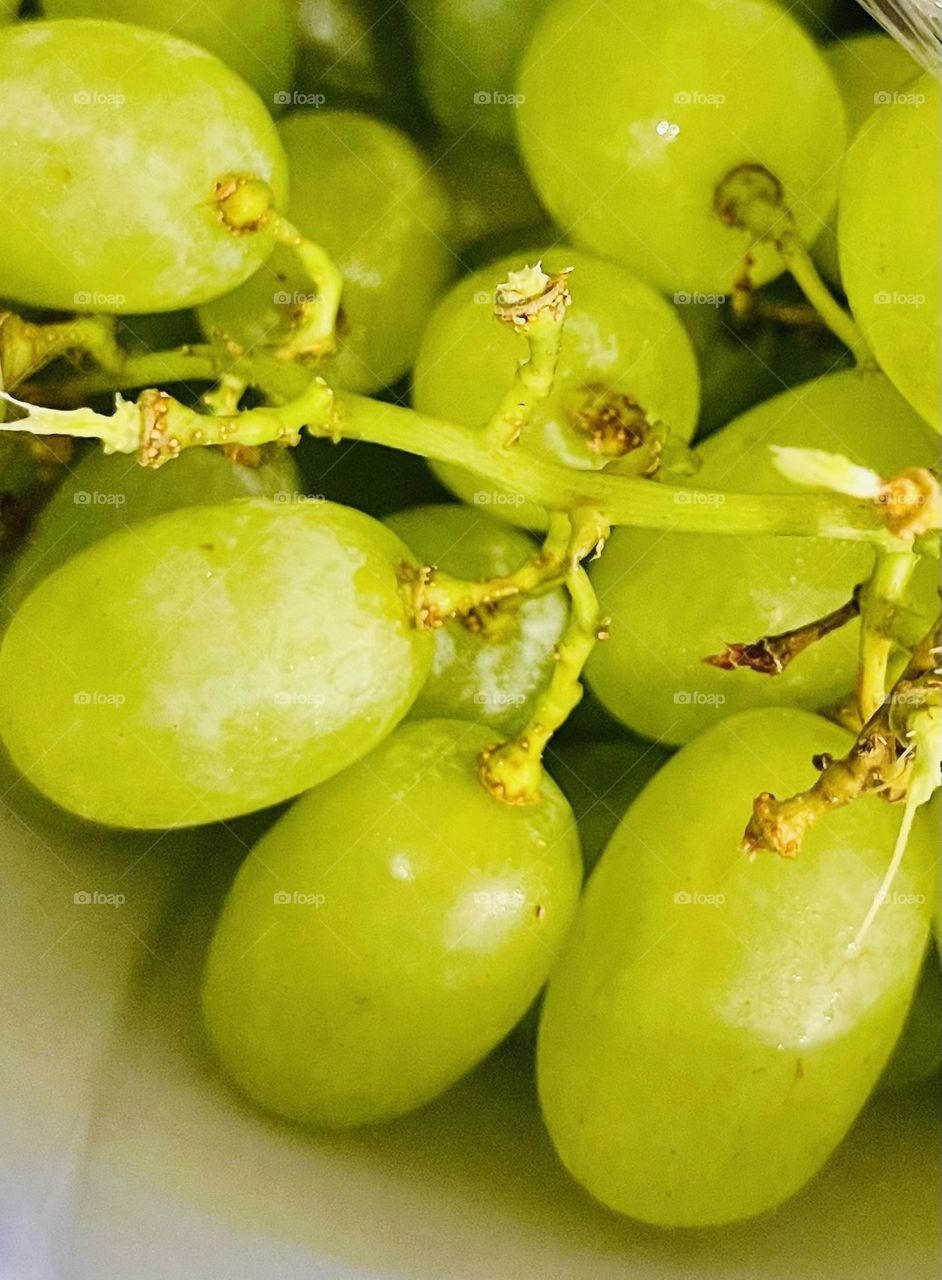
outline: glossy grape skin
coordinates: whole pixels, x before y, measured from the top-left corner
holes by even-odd
[[[844,108],[820,53],[794,19],[766,0],[689,0],[680,7],[657,0],[615,0],[602,8],[587,8],[581,0],[562,0],[547,11],[522,62],[517,90],[526,98],[517,113],[520,146],[536,190],[565,234],[583,247],[624,264],[662,291],[697,290],[728,293],[741,272],[750,236],[724,225],[713,211],[715,187],[732,170],[746,163],[764,166],[780,179],[802,235],[813,240],[835,202],[838,165],[845,145]],[[752,278],[758,285],[781,273],[781,259],[772,245],[756,246]]]
[[[258,467],[238,465],[216,449],[191,449],[157,471],[141,467],[133,457],[108,455],[96,446],[71,466],[63,481],[36,518],[5,580],[0,585],[0,629],[40,580],[77,553],[115,531],[178,508],[190,506],[210,506],[238,498],[260,496],[287,503],[296,496],[299,486],[297,471],[290,451],[282,449],[269,450]]]
[[[942,1062],[942,984],[939,953],[934,946],[930,946],[904,1027],[879,1082],[879,1089],[886,1090],[904,1088],[928,1079],[937,1073]]]
[[[662,1226],[714,1226],[759,1214],[791,1196],[815,1173],[846,1133],[878,1079],[906,1016],[926,945],[934,842],[931,824],[917,823],[891,897],[876,917],[859,957],[847,954],[890,862],[901,811],[872,796],[828,815],[813,827],[797,860],[764,854],[749,860],[738,846],[754,795],[772,785],[780,795],[795,792],[813,782],[812,753],[823,750],[842,755],[852,739],[829,722],[794,710],[762,708],[717,725],[670,760],[632,806],[593,875],[545,998],[538,1045],[538,1082],[543,1113],[558,1153],[570,1171],[595,1197],[622,1213]]]
[[[412,709],[413,717],[437,717],[473,720],[509,735],[522,729],[528,721],[537,696],[546,687],[555,664],[554,651],[568,622],[568,603],[562,588],[530,599],[515,608],[484,620],[483,631],[472,631],[456,620],[435,631],[435,651],[432,673]],[[477,579],[502,576],[517,569],[539,550],[533,539],[478,510],[466,506],[438,504],[404,510],[385,521],[422,562],[459,577]]]
[[[572,304],[567,311],[560,358],[552,395],[535,411],[532,422],[516,446],[580,469],[598,469],[613,460],[593,450],[570,422],[585,406],[585,387],[634,398],[652,419],[661,419],[682,439],[689,439],[696,423],[699,403],[699,379],[694,352],[686,332],[670,305],[643,283],[617,267],[571,249],[557,247],[516,253],[482,268],[458,282],[439,304],[426,327],[413,376],[413,403],[421,413],[482,428],[499,407],[513,380],[518,362],[526,356],[526,340],[493,317],[493,291],[513,271],[541,260],[548,274],[572,266]],[[433,464],[434,471],[466,501],[488,505],[492,515],[533,528],[546,526],[543,511],[449,464]]]
[[[225,227],[216,210],[215,183],[233,175],[251,176],[271,184],[277,208],[283,204],[287,179],[284,156],[273,124],[263,104],[236,74],[204,50],[161,33],[117,23],[67,20],[18,24],[0,31],[0,114],[5,122],[0,143],[0,187],[9,193],[0,206],[0,293],[36,306],[78,311],[153,312],[190,306],[237,286],[267,258],[273,243],[270,231],[235,236]],[[28,161],[29,183],[21,181]]]
[[[477,779],[477,754],[492,740],[490,730],[466,722],[435,720],[403,725],[366,759],[300,799],[265,836],[239,872],[216,930],[206,972],[203,1005],[208,1034],[228,1074],[256,1103],[281,1115],[320,1126],[346,1126],[388,1120],[436,1097],[487,1054],[512,1027],[541,987],[575,909],[581,874],[578,841],[569,804],[550,780],[536,806],[509,806],[494,800]],[[317,905],[294,900],[294,895],[322,895]]]
[[[586,669],[590,686],[612,714],[638,734],[672,743],[684,742],[731,713],[760,705],[797,705],[813,711],[826,708],[848,694],[854,687],[859,627],[855,621],[809,647],[774,678],[746,670],[724,671],[703,663],[705,656],[722,652],[727,642],[745,642],[800,626],[839,607],[869,574],[874,554],[865,544],[768,535],[752,538],[724,535],[665,533],[626,528],[617,529],[590,572],[605,615],[611,618],[610,639],[596,648]],[[710,437],[701,447],[702,467],[690,483],[706,502],[711,490],[759,493],[797,491],[774,468],[770,446],[775,444],[830,449],[889,476],[909,465],[931,465],[936,450],[933,435],[882,374],[844,371],[810,382],[763,403]],[[924,560],[915,587],[929,627],[934,606],[935,569]],[[715,506],[718,523],[724,517],[721,497]]]
[[[300,39],[298,66],[298,84],[302,92],[352,91],[368,97],[380,97],[384,88],[380,68],[380,55],[374,31],[376,15],[370,0],[291,0]]]
[[[515,84],[518,62],[534,25],[547,6],[549,0],[414,0],[410,3],[420,82],[427,101],[439,123],[456,135],[472,129],[493,141],[509,144],[514,140]]]
[[[253,0],[247,4],[240,0],[202,0],[192,5],[170,6],[163,0],[42,0],[43,14],[48,19],[73,18],[108,19],[164,31],[208,50],[236,72],[255,89],[271,111],[278,104],[278,95],[286,95],[291,88],[296,50],[295,24],[289,0]]]
[[[591,873],[628,808],[668,758],[668,753],[657,745],[637,739],[602,742],[551,743],[544,763],[571,804],[578,827],[586,877]]]
[[[427,676],[431,660],[431,638],[414,629],[396,574],[411,554],[390,531],[357,511],[325,503],[278,503],[262,498],[170,512],[90,546],[40,583],[16,613],[0,646],[0,732],[15,763],[34,786],[63,807],[105,825],[151,828],[191,825],[229,818],[283,800],[330,776],[373,748],[405,714]]]
[[[292,189],[288,215],[301,231],[329,251],[344,277],[337,355],[323,361],[319,369],[333,385],[370,393],[393,382],[411,367],[427,314],[448,281],[454,262],[448,243],[450,217],[447,199],[426,158],[404,134],[380,121],[351,112],[311,111],[290,115],[278,125],[291,171]],[[246,346],[277,343],[287,335],[298,298],[310,295],[310,285],[288,251],[279,247],[262,270],[238,290],[199,309],[201,322],[208,333],[221,333]]]
[[[940,232],[940,194],[937,180],[940,160],[940,88],[933,76],[927,74],[909,85],[897,99],[874,112],[859,132],[844,161],[839,210],[840,273],[854,315],[882,368],[912,405],[939,430],[940,426],[940,314],[942,298],[938,267]]]
[[[919,75],[920,67],[900,42],[881,32],[866,31],[825,45],[824,54],[842,96],[847,116],[848,135],[851,140],[872,112],[882,106],[909,81]],[[813,246],[813,255],[818,268],[834,283],[840,284],[839,253],[837,234],[837,209]]]

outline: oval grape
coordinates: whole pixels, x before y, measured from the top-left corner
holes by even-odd
[[[813,782],[812,754],[824,750],[841,756],[851,737],[823,719],[789,709],[762,709],[728,719],[679,752],[654,778],[626,815],[591,880],[548,988],[539,1030],[538,1083],[543,1112],[556,1149],[567,1168],[595,1197],[618,1211],[659,1226],[712,1226],[750,1217],[782,1203],[813,1175],[846,1133],[875,1085],[902,1026],[927,944],[934,839],[931,824],[917,822],[897,880],[857,956],[848,950],[884,879],[900,822],[900,810],[872,796],[829,814],[813,826],[798,858],[746,857],[738,846],[754,795],[770,786],[787,795]]]
[[[414,627],[397,578],[402,564],[418,569],[407,548],[387,528],[354,510],[325,503],[281,503],[261,498],[170,512],[93,544],[42,581],[20,607],[0,645],[0,733],[14,762],[35,787],[63,807],[102,824],[146,828],[177,827],[221,820],[284,800],[338,771],[379,743],[408,710],[430,670],[431,638]]]
[[[940,318],[942,295],[938,267],[938,248],[942,232],[942,197],[937,179],[942,151],[939,83],[932,75],[924,75],[869,117],[848,152],[842,178],[838,226],[841,276],[854,315],[882,368],[910,403],[938,430],[942,424],[940,376]]]
[[[466,722],[435,720],[401,726],[371,756],[303,796],[273,827],[244,864],[227,899],[209,954],[203,996],[204,1017],[212,1043],[232,1080],[262,1107],[296,1120],[323,1126],[347,1126],[386,1120],[416,1108],[444,1091],[495,1046],[521,1016],[542,985],[575,909],[581,875],[577,835],[569,806],[550,779],[537,806],[508,806],[493,799],[477,778],[477,755],[493,738],[489,730]]]
[[[724,671],[703,662],[732,642],[749,642],[803,625],[840,607],[871,571],[874,553],[864,544],[795,537],[663,533],[625,527],[617,529],[590,572],[605,615],[611,618],[609,641],[596,647],[586,669],[591,687],[610,712],[635,732],[670,743],[683,743],[732,712],[760,705],[795,705],[810,710],[824,709],[851,692],[855,681],[859,628],[855,621],[813,644],[774,678],[745,669]],[[722,492],[779,493],[795,489],[773,466],[772,444],[833,450],[888,477],[910,465],[931,465],[936,452],[933,434],[881,373],[846,370],[817,379],[760,404],[704,441],[690,500],[716,504],[717,521],[722,522]],[[936,572],[924,559],[910,594],[928,629],[936,604]]]
[[[765,0],[689,0],[680,7],[657,0],[615,0],[600,9],[576,0],[561,0],[546,12],[524,57],[519,79],[518,137],[535,188],[567,237],[591,251],[624,264],[663,292],[682,290],[729,293],[741,273],[746,252],[752,255],[751,278],[759,285],[782,272],[782,259],[769,243],[752,246],[749,234],[724,225],[713,211],[717,185],[732,171],[746,164],[763,166],[777,177],[803,237],[812,241],[835,203],[838,170],[846,139],[842,102],[821,54],[791,15]]]
[[[473,720],[511,735],[525,727],[538,695],[545,689],[555,665],[554,651],[567,625],[569,609],[564,591],[559,590],[506,604],[496,612],[483,611],[475,616],[473,629],[456,619],[436,630],[432,673],[412,709],[412,715]],[[479,579],[503,576],[519,568],[537,552],[537,546],[527,535],[467,506],[436,504],[398,512],[385,521],[422,562],[460,578]]]
[[[79,19],[19,24],[0,30],[0,114],[5,122],[0,141],[0,187],[17,195],[0,204],[0,293],[27,304],[72,311],[151,312],[191,306],[237,286],[264,262],[274,245],[270,230],[234,235],[219,216],[217,184],[233,178],[259,179],[271,187],[276,208],[283,206],[287,183],[285,159],[274,125],[263,104],[238,75],[204,50],[166,34],[124,24]]]

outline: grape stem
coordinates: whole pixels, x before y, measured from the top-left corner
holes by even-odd
[[[764,675],[776,676],[784,671],[795,658],[811,645],[844,626],[860,614],[860,586],[858,586],[849,600],[828,614],[789,631],[765,636],[755,641],[727,643],[722,652],[704,657],[701,661],[723,670],[748,669]]]
[[[508,280],[496,288],[493,311],[497,320],[525,336],[528,344],[528,357],[517,365],[514,381],[486,429],[486,441],[494,450],[506,450],[514,444],[531,421],[536,408],[552,392],[561,346],[565,313],[571,301],[568,286],[569,270],[550,276],[546,275],[539,264],[519,272],[511,272]]]
[[[116,372],[122,368],[125,357],[115,338],[114,318],[96,315],[78,316],[68,321],[41,325],[24,320],[13,312],[0,312],[0,389],[12,391],[59,356],[87,353],[105,370]]]
[[[781,183],[769,170],[758,164],[744,164],[730,171],[717,185],[714,202],[715,211],[724,224],[750,232],[755,241],[774,245],[788,270],[822,321],[850,350],[859,364],[875,364],[861,331],[851,316],[834,299],[801,239],[791,211],[785,203],[785,194]]]
[[[460,619],[471,629],[486,629],[487,618],[500,604],[519,597],[539,595],[564,581],[570,526],[568,517],[558,513],[550,516],[548,535],[539,553],[529,559],[511,574],[482,580],[464,580],[442,572],[436,566],[426,566],[418,573],[409,565],[402,565],[401,577],[409,593],[416,624],[420,629],[435,629],[452,619]]]
[[[938,619],[918,645],[902,675],[864,725],[847,755],[836,761],[825,755],[815,758],[821,773],[812,788],[780,801],[766,791],[755,798],[752,816],[743,835],[743,849],[749,854],[765,849],[787,858],[797,857],[808,829],[824,815],[846,805],[865,794],[878,794],[895,803],[905,798],[917,760],[914,731],[914,723],[929,712],[937,714],[940,706],[940,624]]]
[[[276,355],[281,359],[287,361],[321,358],[332,353],[335,345],[335,331],[340,305],[343,282],[343,276],[325,249],[307,238],[283,216],[272,213],[269,218],[276,240],[294,253],[314,287],[313,296],[300,302],[292,336],[276,350]]]
[[[551,511],[566,512],[581,506],[601,511],[609,523],[673,531],[739,535],[763,534],[865,541],[887,550],[900,550],[909,529],[890,528],[890,505],[874,497],[861,498],[828,492],[753,495],[680,488],[607,471],[581,471],[548,462],[525,450],[495,451],[489,447],[480,430],[428,417],[410,409],[339,390],[333,395],[305,369],[259,351],[250,356],[211,344],[127,358],[120,371],[98,370],[69,377],[54,384],[37,383],[22,389],[22,394],[50,405],[73,404],[99,392],[147,385],[150,381],[213,382],[226,372],[242,378],[273,402],[273,407],[220,418],[206,414],[187,418],[189,440],[178,439],[181,448],[194,443],[260,443],[267,422],[270,440],[292,438],[305,418],[310,434],[370,442],[463,467]],[[138,408],[120,400],[113,418],[84,409],[71,410],[72,417],[21,399],[13,402],[27,415],[13,424],[0,424],[0,429],[102,438],[108,451],[139,451],[146,431],[129,419]],[[148,399],[163,393],[144,391],[144,409]]]
[[[888,667],[895,640],[895,613],[902,601],[919,559],[912,551],[898,552],[878,552],[872,574],[860,591],[861,623],[857,685],[857,701],[861,721],[866,723],[886,699]]]
[[[597,641],[607,638],[606,625],[601,618],[597,598],[581,561],[590,554],[599,555],[610,530],[603,516],[597,512],[584,510],[572,517],[567,560],[566,585],[571,598],[570,622],[554,654],[555,663],[549,684],[536,702],[529,723],[518,738],[489,746],[480,754],[479,778],[491,794],[502,803],[525,805],[537,803],[540,799],[543,776],[542,757],[549,740],[567,719],[582,697],[581,673]]]

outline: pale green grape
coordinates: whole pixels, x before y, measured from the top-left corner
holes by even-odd
[[[330,90],[353,92],[372,98],[379,98],[384,90],[381,68],[381,58],[375,31],[377,15],[370,0],[290,0],[294,12],[300,39],[298,66],[299,93],[327,95]]]
[[[904,47],[896,40],[881,32],[866,31],[833,42],[825,47],[824,54],[843,98],[846,111],[849,137],[853,138],[869,115],[877,108],[887,105],[907,82],[919,75],[919,66]],[[818,266],[831,281],[840,283],[839,256],[837,234],[837,213],[836,209],[813,247],[813,255]]]
[[[517,65],[535,21],[547,6],[548,0],[411,0],[410,9],[417,52],[419,76],[424,94],[436,118],[453,133],[462,134],[473,129],[491,139],[507,143],[513,141],[515,112],[519,104],[515,91]]]
[[[292,187],[288,215],[305,235],[326,247],[344,275],[337,355],[324,361],[319,368],[332,384],[358,391],[374,391],[396,380],[411,367],[428,312],[451,275],[453,259],[447,243],[449,232],[448,201],[426,159],[403,133],[377,120],[351,112],[310,111],[289,116],[278,126],[291,170]],[[299,303],[310,297],[311,286],[288,250],[279,247],[265,267],[237,291],[200,309],[200,320],[208,333],[221,333],[248,347],[279,342],[287,336]]]
[[[37,517],[0,591],[0,627],[6,624],[6,610],[12,615],[38,582],[77,553],[115,531],[183,506],[208,506],[247,496],[270,497],[282,502],[293,501],[300,485],[291,452],[282,448],[267,452],[257,467],[241,465],[213,449],[191,449],[156,472],[139,466],[135,459],[119,455],[106,455],[96,447],[70,468],[67,476]]]
[[[880,1089],[892,1089],[903,1088],[927,1079],[936,1074],[942,1061],[942,979],[940,975],[940,956],[932,945],[924,963],[921,976],[903,1029],[879,1082]]]
[[[413,402],[418,411],[471,426],[484,426],[499,407],[527,350],[524,338],[493,317],[493,293],[510,272],[541,260],[547,273],[572,267],[572,303],[566,316],[561,355],[552,394],[536,411],[517,448],[581,469],[600,469],[613,459],[592,446],[591,433],[601,419],[626,415],[630,421],[638,409],[651,422],[662,422],[684,440],[692,435],[699,407],[699,379],[690,339],[670,305],[647,286],[618,267],[569,248],[558,247],[517,253],[482,268],[457,283],[435,310],[422,339],[413,378]],[[545,524],[545,514],[515,494],[493,488],[451,464],[435,464],[433,469],[459,495],[512,522],[538,527]]]
[[[569,618],[565,593],[560,589],[481,616],[474,631],[457,619],[436,630],[432,674],[412,709],[413,716],[458,718],[476,721],[509,734],[522,729],[527,724],[536,697],[545,688],[555,664],[554,651]],[[502,576],[517,569],[539,549],[531,538],[479,510],[459,505],[431,505],[403,511],[385,520],[420,560],[458,577],[476,579]]]
[[[619,261],[662,290],[728,292],[740,274],[751,237],[722,223],[713,212],[715,189],[729,172],[745,164],[762,165],[779,179],[803,237],[813,240],[833,206],[845,134],[841,99],[820,53],[794,19],[767,0],[689,0],[681,6],[654,0],[614,0],[603,6],[586,7],[582,0],[561,0],[547,11],[523,60],[517,91],[525,98],[517,112],[519,143],[538,193],[566,235],[600,255]],[[771,245],[755,246],[752,278],[760,284],[781,272],[782,260]]]
[[[0,646],[0,733],[14,762],[36,788],[65,808],[106,825],[173,827],[224,819],[283,800],[335,773],[376,745],[405,714],[427,676],[431,660],[431,637],[415,628],[400,591],[397,572],[403,563],[415,565],[408,550],[391,532],[363,514],[334,504],[259,499],[177,510],[119,532],[89,547],[42,581],[20,607]]]
[[[545,763],[569,801],[578,825],[586,875],[592,871],[628,808],[669,756],[657,745],[637,739],[622,739],[609,742],[580,742],[561,744],[551,743]]]
[[[749,707],[772,704],[824,709],[851,691],[854,685],[859,627],[853,622],[812,645],[774,678],[747,670],[723,671],[702,662],[706,656],[722,652],[727,642],[743,642],[792,629],[837,609],[870,573],[874,555],[866,545],[795,537],[663,533],[625,527],[617,529],[591,573],[605,615],[611,617],[610,640],[596,647],[586,670],[590,685],[609,711],[637,733],[672,743],[685,742],[721,718]],[[759,493],[796,491],[774,467],[770,445],[813,447],[843,454],[887,477],[910,465],[931,465],[936,451],[933,435],[882,374],[844,371],[812,381],[759,405],[703,442],[701,469],[677,498],[712,506],[719,527],[723,519],[722,491]],[[929,626],[935,605],[935,572],[926,561],[914,589]]]
[[[66,18],[110,19],[167,32],[207,49],[235,71],[256,90],[271,110],[291,89],[296,47],[294,20],[289,0],[201,0],[173,7],[164,0],[41,0],[44,16],[51,19]]]
[[[236,286],[260,266],[273,248],[270,231],[233,235],[219,216],[215,184],[234,175],[270,183],[278,208],[286,195],[286,164],[275,128],[263,104],[236,74],[207,52],[165,34],[126,25],[85,20],[17,24],[0,31],[0,119],[0,293],[36,306],[80,311],[151,312],[191,306]]]
[[[668,762],[629,810],[591,880],[548,988],[539,1032],[537,1085],[553,1144],[567,1168],[596,1198],[622,1213],[663,1226],[706,1226],[747,1218],[780,1204],[811,1178],[844,1136],[875,1085],[902,1026],[926,949],[934,846],[932,825],[918,820],[896,881],[857,955],[849,950],[881,884],[899,829],[900,810],[872,796],[829,814],[812,827],[796,860],[766,853],[749,860],[738,845],[755,795],[768,788],[789,795],[814,781],[813,752],[845,753],[851,737],[827,721],[795,710],[765,709],[742,714],[715,727]]]
[[[933,425],[940,427],[940,316],[942,297],[938,264],[940,236],[940,88],[934,77],[925,74],[872,114],[857,136],[847,156],[842,179],[839,212],[840,270],[851,308],[882,368],[912,405]]]
[[[209,955],[202,1006],[210,1038],[228,1074],[256,1103],[283,1116],[323,1126],[348,1126],[388,1119],[416,1108],[445,1090],[495,1046],[524,1012],[543,984],[575,909],[581,873],[578,842],[570,807],[550,779],[537,806],[510,806],[495,801],[477,780],[477,756],[493,737],[489,730],[463,721],[433,720],[402,726],[366,759],[303,797],[277,822],[243,866],[228,897]]]

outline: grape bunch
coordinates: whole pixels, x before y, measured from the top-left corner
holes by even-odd
[[[234,876],[205,960],[201,999],[206,1051],[253,1104],[316,1129],[388,1122],[440,1096],[499,1045],[532,1061],[548,1136],[570,1174],[602,1204],[655,1227],[719,1227],[777,1207],[815,1176],[874,1093],[937,1077],[939,889],[933,812],[942,746],[939,614],[940,67],[922,66],[851,4],[744,0],[545,0],[375,5],[369,0],[213,0],[176,16],[149,0],[43,0],[40,15],[0,9],[0,736],[22,786],[93,825],[164,832],[258,816],[262,835]]]

